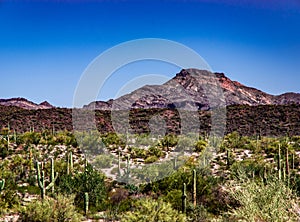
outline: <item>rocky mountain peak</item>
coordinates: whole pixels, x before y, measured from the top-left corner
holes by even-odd
[[[197,108],[204,110],[212,108],[211,100],[214,96],[217,101],[221,91],[222,92],[225,100],[224,105],[265,105],[278,104],[282,105],[286,104],[295,103],[300,104],[300,94],[290,93],[277,96],[271,95],[254,88],[246,86],[236,81],[233,81],[227,77],[224,73],[218,72],[213,73],[209,71],[190,68],[192,69],[183,69],[167,82],[161,85],[147,85],[136,90],[115,100],[107,102],[97,101],[85,106],[85,108],[93,107],[104,110],[111,109],[146,108],[168,108],[173,107],[190,109],[192,104],[196,104]]]

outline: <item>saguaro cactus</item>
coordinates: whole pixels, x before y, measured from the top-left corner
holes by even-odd
[[[4,188],[5,184],[5,179],[1,179],[3,180],[0,180],[0,190],[1,192]]]
[[[196,182],[197,180],[196,175],[196,171],[194,168],[193,173],[193,203],[194,209],[196,206]]]
[[[13,135],[15,145],[17,142],[17,137],[15,129],[14,130],[14,134]]]
[[[85,160],[85,166],[84,164],[85,168],[85,172],[89,171],[88,170],[88,161],[86,157]]]
[[[289,163],[289,155],[288,146],[286,149],[286,174],[289,179],[290,172]]]
[[[38,161],[36,164],[37,171],[37,175],[38,185],[41,191],[41,198],[44,199],[46,194],[46,190],[47,190],[54,186],[55,180],[56,180],[58,175],[56,173],[56,175],[53,179],[52,181],[52,177],[50,182],[46,187],[45,180],[45,174],[44,170],[40,171],[40,167]]]
[[[176,156],[173,160],[173,170],[177,170],[177,158]]]
[[[230,165],[230,157],[231,153],[229,149],[229,147],[226,152],[226,161],[228,168]]]
[[[127,182],[129,182],[130,174],[130,156],[128,153],[127,158],[127,169],[125,171],[126,178]]]
[[[85,215],[89,214],[88,213],[89,207],[89,196],[87,192],[85,192],[84,195],[84,201]]]
[[[295,168],[295,155],[296,154],[292,153],[292,170],[296,169]]]
[[[280,145],[279,143],[278,150],[278,164],[277,162],[278,166],[277,164],[278,174],[278,179],[281,180],[281,154]]]
[[[118,176],[121,176],[121,155],[119,151],[118,154]]]
[[[70,172],[72,175],[73,171],[73,158],[72,151],[70,152],[69,153],[67,157],[67,173],[69,176]]]
[[[52,193],[54,193],[54,189],[56,188],[54,188],[55,182],[55,175],[54,164],[54,160],[55,159],[51,158],[51,173],[50,182],[53,183],[52,189]]]
[[[183,183],[182,198],[182,213],[184,213],[185,215],[186,211],[186,197],[187,199],[186,190],[186,183]]]

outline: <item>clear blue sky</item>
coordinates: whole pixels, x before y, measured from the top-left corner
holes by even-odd
[[[89,1],[85,3],[81,1],[23,1],[5,1],[0,1],[0,98],[23,97],[38,103],[46,100],[57,106],[66,107],[71,107],[76,86],[82,73],[88,64],[97,56],[105,50],[125,41],[141,38],[160,38],[169,39],[184,44],[199,53],[208,63],[214,71],[223,72],[230,78],[247,85],[255,87],[272,94],[278,94],[289,91],[300,92],[300,2],[296,0],[265,0],[255,1],[211,0],[144,1],[140,0],[132,1],[107,1]],[[156,62],[145,62],[126,67],[114,75],[103,89],[98,99],[113,98],[119,89],[130,79],[146,73],[162,73],[171,78],[178,71],[177,67]]]

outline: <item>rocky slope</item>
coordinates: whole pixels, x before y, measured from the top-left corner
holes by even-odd
[[[93,102],[83,107],[87,109],[109,110],[112,109],[116,110],[130,108],[179,108],[205,110],[218,106],[239,105],[273,105],[300,104],[300,94],[294,93],[288,93],[277,96],[271,95],[254,88],[246,86],[236,81],[232,81],[222,73],[212,73],[206,70],[188,69],[183,69],[181,72],[176,74],[176,76],[164,84],[160,85],[147,85],[136,90],[115,100],[110,100],[107,102],[99,101]]]
[[[25,109],[32,110],[43,109],[47,109],[54,108],[54,106],[53,106],[46,101],[43,102],[39,104],[34,103],[24,98],[13,98],[9,99],[0,99],[0,105],[5,106],[14,106],[19,107]]]

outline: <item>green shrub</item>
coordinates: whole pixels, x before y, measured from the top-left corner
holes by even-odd
[[[0,194],[0,215],[6,213],[10,210],[18,208],[20,205],[20,199],[16,192],[12,190],[5,188],[4,189]]]
[[[265,184],[262,182],[250,180],[242,181],[237,182],[230,187],[230,194],[240,203],[240,207],[231,210],[230,214],[233,219],[237,219],[248,221],[299,221],[299,214],[298,210],[299,202],[296,197],[290,189],[286,186],[284,182],[277,179],[269,179],[267,183]]]
[[[156,162],[158,159],[158,157],[154,156],[150,156],[146,158],[144,162],[145,164],[152,163]]]
[[[182,198],[182,191],[180,190],[172,190],[170,191],[169,191],[167,195],[163,198],[166,202],[170,203],[174,209],[180,211],[182,208],[181,204]]]
[[[84,210],[84,193],[88,191],[89,197],[89,205],[91,211],[95,210],[99,210],[103,209],[106,196],[106,189],[104,181],[104,175],[93,169],[91,165],[89,165],[84,173],[79,173],[74,176],[68,175],[63,175],[58,177],[56,186],[58,191],[65,194],[76,194],[75,199],[75,205],[80,208]]]
[[[74,196],[68,196],[58,195],[56,200],[48,197],[43,200],[37,200],[33,201],[27,206],[22,209],[22,220],[25,221],[39,222],[44,221],[42,222],[63,221],[73,221],[71,222],[81,221],[81,214],[77,213],[73,204]]]
[[[203,150],[207,147],[207,142],[203,140],[198,140],[195,145],[195,148],[194,148],[196,152],[201,152]]]
[[[171,204],[161,201],[163,200],[144,199],[140,199],[135,202],[133,211],[126,212],[126,213],[121,216],[121,221],[124,222],[141,222],[139,221],[156,222],[158,221],[163,222],[183,222],[185,221],[185,217],[184,215],[179,213],[176,210],[172,209]]]
[[[114,157],[113,156],[108,154],[109,155],[105,154],[101,154],[101,155],[96,156],[93,162],[93,165],[97,168],[101,169],[110,168],[112,166],[112,162]]]

